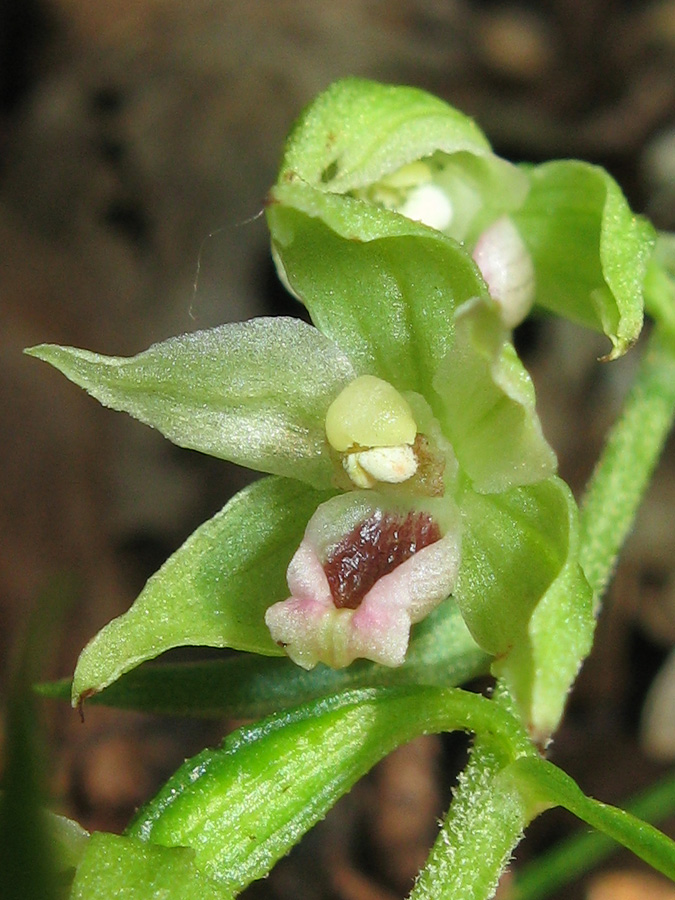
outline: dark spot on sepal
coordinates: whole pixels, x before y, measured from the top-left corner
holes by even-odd
[[[322,184],[327,184],[333,180],[334,180],[338,173],[338,160],[334,160],[326,166],[321,173],[320,180]]]

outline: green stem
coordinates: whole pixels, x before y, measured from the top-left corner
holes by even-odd
[[[537,755],[534,747],[527,738],[528,752],[518,752],[515,745],[510,753],[485,736],[477,735],[469,763],[461,775],[448,813],[436,842],[412,892],[409,900],[487,900],[494,895],[500,877],[533,814],[533,809],[528,797],[515,781],[501,778],[502,772],[514,762],[514,757],[529,758]],[[498,685],[494,700],[495,706],[510,710],[511,702],[506,692]]]
[[[650,339],[635,381],[627,398],[621,415],[612,430],[586,492],[581,511],[581,539],[580,562],[598,602],[612,574],[618,553],[632,526],[640,502],[647,488],[675,415],[675,347],[672,339],[657,326]]]
[[[410,900],[487,900],[494,895],[500,877],[531,816],[527,804],[518,790],[501,782],[499,776],[505,765],[503,757],[484,741],[477,739],[470,762],[460,776],[456,792],[439,836],[411,894]]]

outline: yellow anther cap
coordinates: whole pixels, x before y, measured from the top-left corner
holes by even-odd
[[[390,447],[414,443],[417,427],[408,403],[391,384],[375,376],[365,375],[359,377],[346,386],[329,407],[325,425],[327,438],[332,447],[339,452],[344,452],[355,446],[362,448]]]

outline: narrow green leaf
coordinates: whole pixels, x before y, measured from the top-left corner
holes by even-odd
[[[159,430],[174,443],[269,473],[297,478],[322,489],[333,484],[333,468],[324,429],[326,409],[345,384],[356,376],[348,358],[317,329],[293,318],[261,318],[168,339],[131,358],[106,357],[84,350],[48,345],[37,346],[25,352],[48,362],[107,406],[127,413]]]
[[[615,841],[604,833],[583,828],[549,848],[515,872],[515,882],[512,893],[512,900],[543,900],[562,888],[569,885],[616,853],[619,847]],[[652,822],[661,821],[675,813],[675,773],[671,773],[625,802],[625,809],[640,819]]]
[[[517,721],[489,700],[465,691],[428,688],[395,688],[344,693],[269,719],[231,734],[220,750],[206,751],[187,762],[133,821],[129,834],[168,846],[186,846],[194,848],[196,866],[234,893],[266,874],[274,863],[376,762],[396,746],[422,733],[456,729],[484,731],[511,759],[521,752],[533,752]]]
[[[109,900],[114,897],[130,900],[229,900],[234,894],[225,892],[220,885],[215,884],[197,869],[193,863],[194,851],[184,848],[166,848],[128,837],[101,832],[92,834],[86,853],[78,868],[70,897],[74,900]]]
[[[0,726],[2,749],[2,789],[0,793],[0,894],[4,900],[60,900],[69,883],[85,834],[74,822],[46,813],[44,738],[38,710],[30,686],[49,658],[51,647],[62,628],[63,620],[77,593],[71,578],[55,575],[44,587],[32,608],[23,634],[13,647],[8,659],[1,661],[7,664],[3,716]]]
[[[253,484],[236,495],[220,513],[200,527],[149,581],[129,611],[104,627],[82,652],[73,679],[73,702],[77,703],[116,680],[121,674],[173,647],[191,645],[228,647],[276,656],[282,652],[271,639],[264,622],[264,613],[269,604],[287,597],[285,573],[291,557],[300,542],[307,522],[319,504],[331,495],[327,492],[320,493],[297,482],[278,478],[267,478]]]
[[[321,665],[310,671],[303,670],[286,658],[281,659],[242,654],[223,659],[194,663],[149,665],[133,670],[90,699],[91,703],[155,713],[237,719],[256,718],[324,696],[353,688],[398,684],[422,684],[448,687],[460,684],[489,671],[490,658],[473,641],[454,602],[448,599],[415,628],[405,663],[395,670],[365,661],[360,661],[337,671]],[[39,694],[57,699],[70,699],[72,682],[65,680],[38,686]]]
[[[572,778],[551,763],[539,757],[531,756],[517,760],[506,768],[502,774],[503,779],[517,783],[522,791],[530,791],[530,805],[561,806],[591,826],[609,836],[630,850],[658,871],[675,881],[675,842],[646,822],[625,811],[586,796]]]
[[[546,163],[530,169],[531,188],[523,207],[514,217],[534,261],[536,277],[536,302],[545,308],[581,324],[604,332],[612,342],[611,358],[621,355],[635,342],[641,330],[643,315],[642,291],[646,270],[654,239],[653,229],[647,222],[632,213],[619,187],[604,169],[583,162],[569,160]]]

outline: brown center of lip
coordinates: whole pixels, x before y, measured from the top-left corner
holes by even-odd
[[[336,608],[356,609],[368,592],[379,579],[391,572],[418,551],[439,540],[441,536],[439,527],[427,513],[411,512],[405,516],[378,511],[358,525],[332,549],[324,566],[334,603]]]

